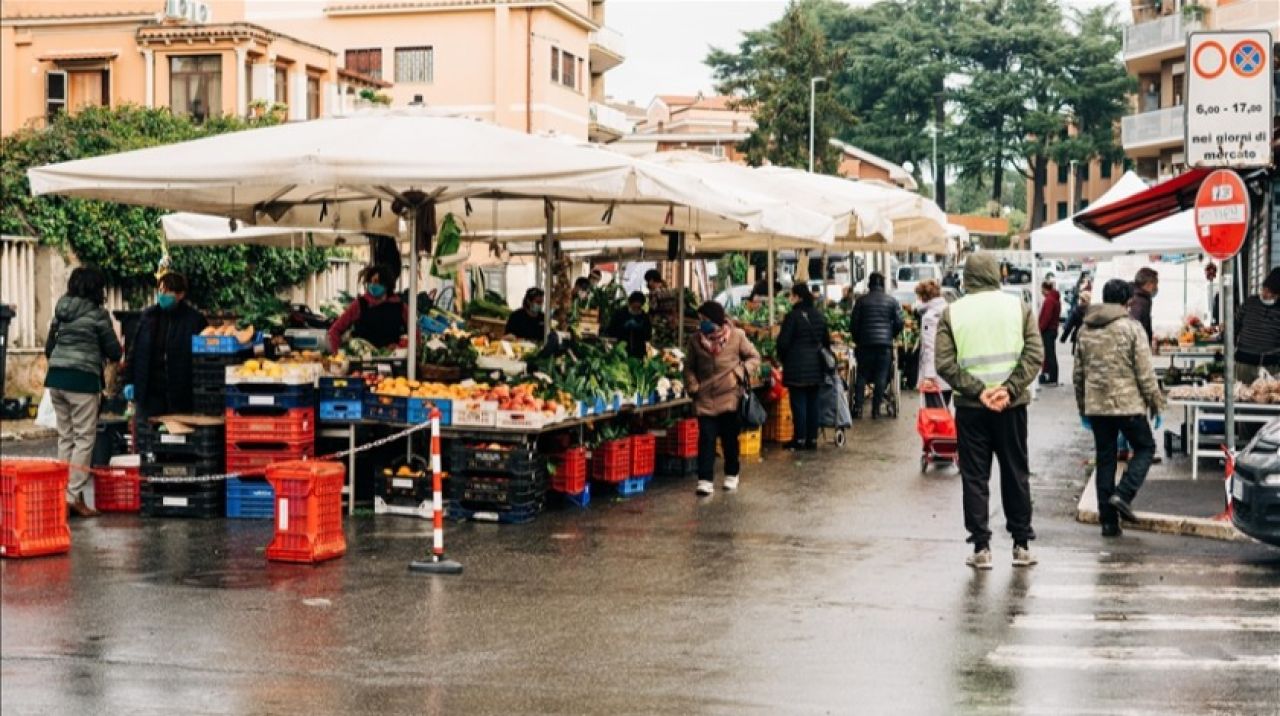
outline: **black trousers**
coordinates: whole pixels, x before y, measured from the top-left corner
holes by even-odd
[[[859,416],[862,412],[867,381],[873,382],[873,411],[878,413],[884,400],[890,369],[892,365],[892,346],[874,346],[855,349],[855,357],[857,364],[854,400],[854,413]]]
[[[699,438],[698,463],[698,480],[703,481],[713,481],[716,456],[716,443],[718,438],[724,455],[724,475],[739,475],[740,470],[739,451],[739,442],[740,422],[737,410],[713,416],[698,416]]]
[[[797,387],[788,387],[789,399],[793,417],[794,433],[794,440],[805,442],[816,442],[819,428],[819,386],[799,386]]]
[[[1049,330],[1040,332],[1044,346],[1044,355],[1043,372],[1041,376],[1042,382],[1055,384],[1059,382],[1059,369],[1056,351],[1058,329],[1055,327]]]
[[[1118,524],[1119,515],[1107,502],[1114,493],[1127,502],[1132,501],[1144,482],[1155,454],[1155,444],[1148,419],[1143,415],[1131,416],[1089,416],[1095,440],[1096,458],[1096,489],[1100,522],[1104,525]],[[1118,487],[1115,482],[1119,434],[1124,436],[1133,452]]]
[[[958,407],[956,412],[959,449],[959,467],[962,479],[964,518],[970,542],[976,545],[989,545],[991,537],[989,526],[989,486],[993,455],[999,464],[1001,497],[1007,528],[1016,543],[1024,543],[1034,539],[1027,445],[1027,410],[1025,406],[1009,408],[999,413],[982,408]]]

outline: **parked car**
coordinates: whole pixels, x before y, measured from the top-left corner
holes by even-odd
[[[1280,417],[1266,424],[1236,458],[1230,485],[1233,524],[1240,531],[1260,541],[1280,547]]]
[[[1034,312],[1034,298],[1029,285],[1004,285],[1000,288],[1003,292],[1020,297],[1024,304]]]
[[[906,291],[911,292],[919,282],[930,279],[941,282],[942,276],[942,267],[936,264],[907,264],[898,266],[894,275],[896,283],[896,288],[900,291]]]

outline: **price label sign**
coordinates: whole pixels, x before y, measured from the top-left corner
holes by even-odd
[[[1191,32],[1187,41],[1186,102],[1184,106],[1185,146],[1186,163],[1193,167],[1262,167],[1270,164],[1272,137],[1272,38],[1268,31]]]

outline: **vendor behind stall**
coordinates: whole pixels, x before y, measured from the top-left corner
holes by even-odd
[[[394,292],[395,274],[385,266],[368,266],[361,272],[360,279],[366,286],[366,292],[353,301],[329,329],[328,338],[331,350],[336,351],[341,346],[344,335],[350,329],[351,337],[365,340],[378,348],[396,347],[407,333],[408,317],[408,306]]]
[[[637,358],[643,358],[646,354],[646,346],[652,336],[652,323],[644,311],[646,296],[638,291],[629,294],[626,311],[616,311],[613,315],[605,335],[624,343],[627,347],[628,354]]]
[[[1261,370],[1265,370],[1274,377],[1280,376],[1280,279],[1280,267],[1272,269],[1263,283],[1259,294],[1245,300],[1236,317],[1236,352],[1237,378],[1247,384],[1256,380]]]
[[[521,308],[511,313],[505,328],[505,334],[524,340],[541,343],[545,334],[545,321],[544,308],[545,294],[543,290],[537,287],[528,289],[524,297]]]

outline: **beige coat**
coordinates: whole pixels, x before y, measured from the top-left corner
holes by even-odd
[[[760,355],[741,329],[732,328],[726,344],[717,356],[713,356],[705,350],[698,335],[691,336],[688,344],[684,370],[685,385],[688,392],[694,396],[695,413],[700,416],[713,416],[735,411],[739,408],[740,385],[758,370],[760,365]]]

